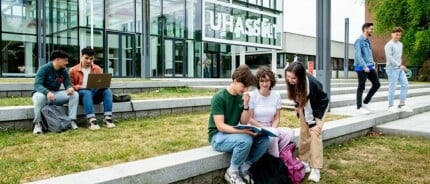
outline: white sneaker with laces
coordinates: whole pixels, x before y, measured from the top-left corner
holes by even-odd
[[[75,121],[72,121],[71,124],[71,128],[74,130],[78,129],[78,127]]]
[[[105,117],[104,121],[103,119],[104,125],[104,126],[108,128],[113,128],[117,126],[113,123],[112,117],[111,119],[110,115],[109,117]]]
[[[308,180],[315,182],[319,182],[320,180],[320,171],[321,170],[317,169],[312,168],[311,171],[310,176],[309,174]]]
[[[369,112],[368,110],[364,108],[359,108],[361,109],[357,109],[357,112],[360,114],[370,114],[370,110]]]
[[[388,109],[388,111],[393,112],[398,112],[398,108],[397,108],[393,106],[389,106]]]
[[[239,171],[229,173],[227,170],[224,176],[224,179],[228,182],[226,183],[233,184],[245,184],[245,183],[242,179],[239,173]]]
[[[100,127],[97,123],[97,120],[95,119],[91,119],[89,122],[89,129],[92,130],[96,130],[100,129]]]
[[[33,134],[41,134],[42,132],[42,128],[40,124],[41,123],[35,123],[34,126]]]
[[[412,109],[406,105],[398,105],[398,109],[401,111],[408,112],[413,112],[413,109]]]
[[[311,171],[311,169],[308,162],[301,161],[304,166],[305,170],[305,173],[310,173]]]

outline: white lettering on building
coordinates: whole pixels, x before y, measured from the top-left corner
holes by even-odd
[[[207,10],[206,11],[209,15],[210,28],[215,31],[228,32],[233,32],[236,38],[240,38],[243,35],[254,36],[268,38],[277,39],[274,36],[274,32],[277,24],[272,24],[269,19],[265,18],[257,19],[245,19],[244,21],[242,17],[235,17],[229,14],[225,13],[216,13],[216,15],[213,11]]]

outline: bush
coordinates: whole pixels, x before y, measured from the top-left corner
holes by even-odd
[[[419,75],[418,80],[421,81],[430,81],[430,59],[425,61],[424,62],[421,69],[419,71]]]

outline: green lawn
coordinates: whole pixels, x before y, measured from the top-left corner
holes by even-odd
[[[176,88],[160,88],[145,92],[138,93],[134,93],[130,94],[133,100],[142,100],[155,99],[178,98],[194,97],[203,96],[212,96],[216,93],[217,89],[201,89],[185,87],[178,87]],[[18,106],[33,105],[31,97],[0,97],[0,107],[9,106]]]
[[[171,115],[149,118],[144,118],[136,120],[121,120],[117,122],[117,127],[113,129],[109,129],[103,128],[97,131],[91,131],[85,128],[81,128],[75,131],[68,131],[60,134],[50,133],[39,135],[35,135],[28,131],[9,130],[0,132],[0,183],[15,183],[26,182],[87,170],[103,167],[125,162],[132,161],[204,146],[208,146],[207,135],[207,128],[208,114],[206,113],[197,113],[177,115]],[[294,112],[282,110],[282,122],[281,126],[298,127],[298,122]],[[339,119],[344,117],[328,114],[327,119]],[[174,133],[171,129],[177,130]]]

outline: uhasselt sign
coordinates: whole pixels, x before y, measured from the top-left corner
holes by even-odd
[[[269,13],[243,7],[237,5],[214,0],[205,0],[203,3],[203,24],[202,28],[203,30],[203,41],[211,41],[223,43],[239,45],[281,49],[282,45],[282,15]]]
[[[244,34],[249,36],[253,36],[269,38],[273,38],[274,35],[273,32],[276,27],[276,24],[271,24],[267,18],[249,19],[245,19],[245,20],[241,17],[236,17],[226,13],[215,13],[212,11],[208,10],[209,16],[210,28],[215,31],[229,32],[233,32],[236,38],[240,38]]]

